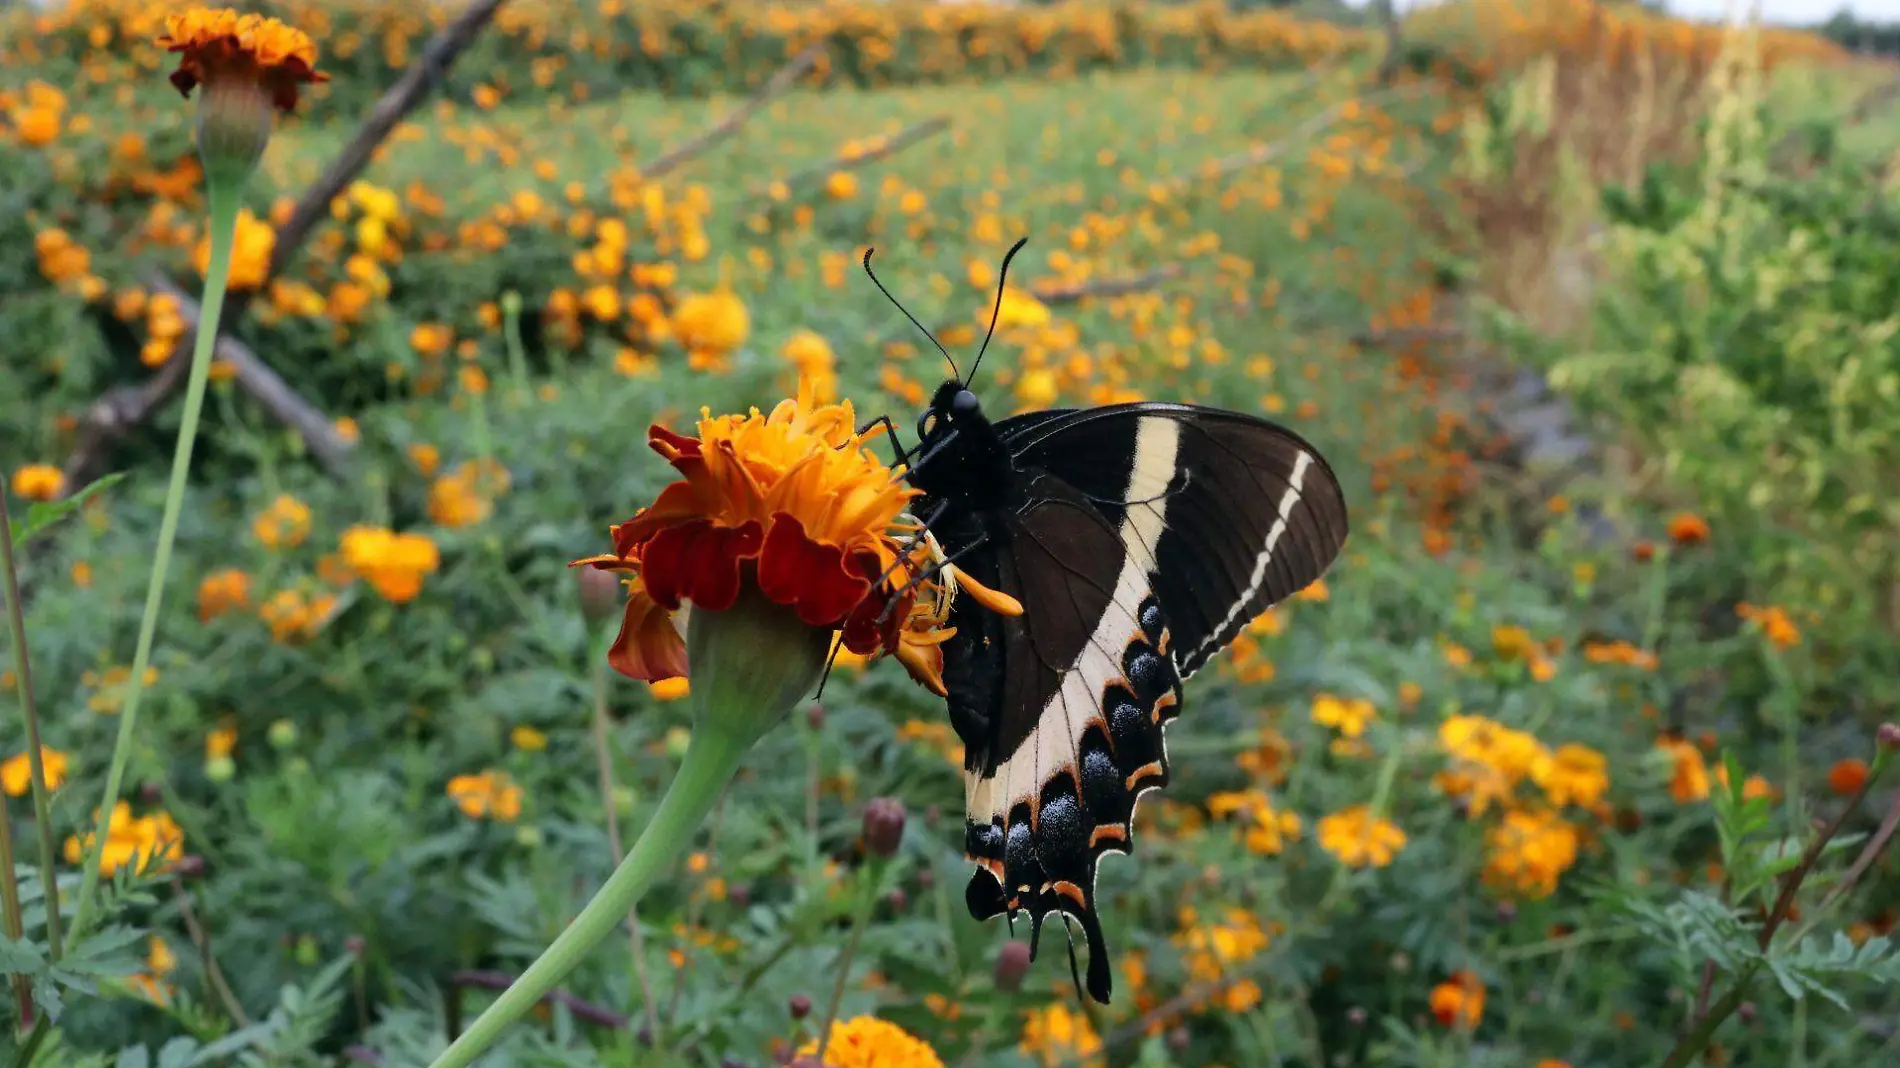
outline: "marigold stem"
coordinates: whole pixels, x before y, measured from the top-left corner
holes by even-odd
[[[219,179],[208,169],[210,249],[201,310],[170,478],[128,685],[107,778],[87,855],[67,945],[70,950],[83,938],[93,908],[112,811],[119,798],[125,767],[128,762],[164,590],[176,536],[228,279],[242,183]]]
[[[40,871],[45,902],[49,956],[56,963],[62,952],[55,846],[50,817],[50,793],[46,779],[39,722],[31,681],[30,660],[10,519],[4,493],[0,491],[0,566],[4,566],[10,626],[14,650],[16,684],[26,728],[31,785],[39,850]]]
[[[547,950],[433,1062],[432,1068],[466,1068],[499,1037],[506,1027],[528,1011],[631,913],[643,895],[683,852],[734,774],[755,736],[703,728],[695,731],[679,771],[632,849],[603,886]]]

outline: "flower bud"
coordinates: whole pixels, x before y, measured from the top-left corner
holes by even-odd
[[[236,769],[234,760],[228,756],[218,756],[207,760],[205,767],[205,773],[208,780],[213,783],[222,783],[229,782],[235,775]]]
[[[901,843],[906,817],[905,807],[897,798],[879,797],[868,802],[864,811],[861,837],[864,849],[873,856],[887,859],[896,853]]]
[[[1882,724],[1878,729],[1876,739],[1879,746],[1884,749],[1889,750],[1900,749],[1900,724],[1889,722]]]
[[[595,626],[612,617],[622,608],[623,596],[622,583],[614,574],[596,568],[584,567],[575,569],[576,579],[583,618]]]
[[[197,114],[197,139],[200,154],[208,180],[229,182],[234,189],[243,184],[262,157],[272,132],[272,102],[257,81],[242,77],[215,77],[208,80],[198,97]]]
[[[279,719],[272,723],[267,732],[267,740],[272,747],[281,750],[287,749],[295,745],[298,739],[298,731],[296,725],[288,719]]]
[[[203,876],[207,869],[207,863],[201,855],[193,854],[186,854],[175,860],[170,870],[173,874],[182,879],[193,879]]]
[[[908,896],[901,887],[894,887],[888,893],[886,899],[891,908],[895,912],[902,912],[908,905]]]
[[[802,1020],[808,1016],[812,1008],[812,1000],[807,994],[799,993],[791,996],[788,1002],[788,1012],[794,1020]]]
[[[996,958],[993,976],[993,984],[1000,992],[1013,993],[1019,990],[1031,964],[1029,946],[1023,942],[1011,939],[1002,945]]]
[[[805,716],[808,727],[814,731],[822,730],[825,722],[825,713],[822,705],[814,702],[807,707]]]

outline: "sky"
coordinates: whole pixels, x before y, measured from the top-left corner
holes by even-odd
[[[1845,6],[1859,18],[1872,21],[1900,21],[1900,0],[1759,0],[1764,19],[1770,22],[1811,24],[1824,21]],[[1728,0],[1665,0],[1671,13],[1687,17],[1704,18],[1721,18],[1729,8]],[[1401,9],[1427,5],[1436,0],[1397,0]],[[1355,6],[1362,6],[1364,0],[1347,0]]]

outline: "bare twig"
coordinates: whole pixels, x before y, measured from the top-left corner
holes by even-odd
[[[338,434],[332,421],[307,401],[243,343],[229,334],[218,339],[214,352],[215,358],[234,369],[236,383],[272,416],[297,432],[309,451],[331,476],[342,477],[347,471],[353,445]],[[160,277],[153,281],[152,288],[173,298],[185,323],[195,331],[199,318],[199,307],[192,298],[167,279]]]
[[[173,879],[173,893],[189,936],[199,953],[205,975],[228,1015],[239,1028],[250,1027],[252,1021],[229,986],[212,950],[208,932],[197,916],[181,880]]]
[[[738,107],[716,124],[689,141],[665,153],[640,170],[647,180],[656,179],[694,159],[733,135],[769,102],[791,88],[795,81],[811,69],[827,47],[821,42],[807,47],[787,63]]]
[[[1881,823],[1862,851],[1860,855],[1822,903],[1820,911],[1824,911],[1851,892],[1859,881],[1878,859],[1894,838],[1896,830],[1900,830],[1900,795],[1896,795]]]
[[[489,23],[504,0],[473,0],[454,21],[437,33],[405,75],[377,102],[350,143],[299,200],[286,224],[277,233],[268,271],[270,278],[280,274],[328,211],[330,202],[360,174],[395,126],[415,108],[477,34]],[[65,466],[65,485],[72,489],[88,483],[114,443],[155,414],[185,380],[193,344],[189,331],[174,347],[173,357],[146,381],[111,388],[87,410],[78,429],[76,445]],[[240,321],[250,293],[239,291],[229,296],[222,321],[229,323]]]
[[[772,190],[782,185],[786,190],[795,190],[834,173],[852,170],[880,161],[912,145],[948,129],[950,121],[948,116],[936,116],[914,124],[889,137],[878,140],[869,148],[856,154],[840,154],[824,164],[806,168],[755,192],[755,198],[772,200]]]
[[[1074,284],[1031,285],[1030,292],[1045,305],[1058,305],[1074,303],[1090,297],[1108,298],[1144,291],[1181,276],[1185,269],[1178,263],[1172,263],[1135,275],[1098,279]]]
[[[1411,327],[1402,327],[1383,330],[1368,330],[1355,333],[1348,338],[1352,344],[1363,346],[1385,346],[1416,341],[1451,341],[1463,339],[1467,334],[1463,328],[1445,325],[1424,325]]]
[[[616,1030],[627,1030],[630,1022],[627,1017],[611,1010],[584,1000],[563,990],[556,989],[543,996],[542,1003],[558,1004],[567,1008],[576,1019],[600,1027]],[[504,991],[515,982],[516,976],[498,971],[466,970],[453,973],[450,979],[452,986],[459,988],[474,988],[498,991]]]

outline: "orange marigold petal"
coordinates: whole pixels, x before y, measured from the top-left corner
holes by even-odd
[[[653,682],[687,676],[686,647],[668,612],[641,589],[636,588],[627,601],[620,630],[608,655],[609,665],[627,677]]]

